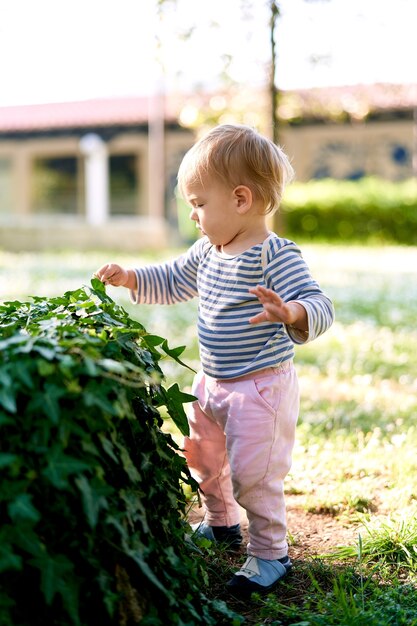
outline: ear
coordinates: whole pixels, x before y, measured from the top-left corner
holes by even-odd
[[[239,185],[233,190],[233,194],[236,204],[237,212],[241,214],[245,214],[252,206],[253,200],[252,192],[248,187],[243,185]]]

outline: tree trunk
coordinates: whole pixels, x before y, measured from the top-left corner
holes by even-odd
[[[270,47],[271,51],[270,78],[269,87],[270,95],[271,111],[272,139],[275,144],[279,144],[279,130],[278,101],[279,96],[276,82],[276,63],[277,57],[275,37],[277,21],[280,15],[280,9],[277,0],[270,0]],[[278,234],[282,235],[284,231],[285,227],[283,216],[280,210],[277,210],[272,217],[272,229]]]

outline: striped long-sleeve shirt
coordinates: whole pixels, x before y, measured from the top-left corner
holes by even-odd
[[[309,330],[308,342],[327,330],[333,322],[334,314],[332,303],[313,278],[295,243],[272,234],[263,244],[258,244],[236,256],[225,255],[213,246],[206,237],[198,240],[186,253],[169,262],[136,269],[137,289],[131,294],[135,303],[162,304],[173,304],[199,296],[198,329],[201,362],[204,372],[209,376],[220,379],[233,378],[271,366],[275,367],[294,357],[294,343],[303,343],[307,340],[291,328],[281,323],[265,322],[253,325],[247,320],[263,310],[258,298],[248,291],[252,286],[263,285],[277,292],[285,302],[296,301],[304,307],[307,313]]]

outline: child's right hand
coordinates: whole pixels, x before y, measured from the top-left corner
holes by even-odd
[[[134,270],[127,270],[117,264],[110,263],[103,266],[96,271],[94,275],[105,284],[108,284],[114,286],[123,286],[132,289],[134,289],[136,285],[136,276]]]

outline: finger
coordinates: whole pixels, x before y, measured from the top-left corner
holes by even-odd
[[[250,292],[257,292],[266,294],[269,292],[271,292],[271,290],[261,285],[257,285],[254,287],[249,289]]]
[[[265,289],[262,293],[262,297],[264,302],[267,302],[275,305],[276,306],[281,306],[285,303],[284,302],[280,296],[272,290],[268,289]]]
[[[108,264],[107,267],[106,271],[104,272],[103,277],[104,281],[109,284],[113,284],[117,278],[119,272],[119,268],[117,265],[113,264]]]
[[[278,294],[272,290],[267,288],[260,285],[256,285],[258,286],[249,289],[249,292],[255,295],[262,301],[270,300],[281,304],[282,300]]]
[[[249,289],[249,292],[256,296],[261,302],[263,302],[267,299],[269,299],[268,294],[266,294],[264,289],[263,291],[260,286],[257,286],[257,287]]]
[[[254,316],[248,320],[250,324],[255,324],[263,322],[268,321],[267,317],[264,311]]]
[[[98,278],[99,278],[103,283],[106,277],[106,273],[107,273],[109,268],[109,264],[107,264],[102,266],[93,274]]]
[[[258,296],[258,295],[263,293],[263,291],[261,291],[265,288],[263,288],[259,285],[256,286],[252,288],[248,288],[250,289],[248,291],[253,294]]]

